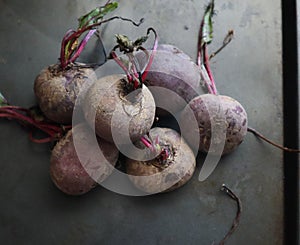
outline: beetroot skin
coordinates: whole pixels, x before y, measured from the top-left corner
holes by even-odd
[[[98,144],[106,159],[102,161],[97,152],[98,146],[94,145],[92,140],[92,132],[85,124],[80,124],[68,132],[66,136],[59,141],[55,146],[52,152],[50,163],[50,176],[55,185],[63,192],[70,195],[80,195],[89,191],[109,176],[112,173],[113,167],[108,167],[107,162],[114,166],[118,158],[118,150],[114,145],[98,138]],[[80,161],[76,152],[73,139],[73,132],[76,132],[76,138],[79,143],[80,151],[85,153],[86,158],[84,161]],[[86,170],[87,168],[96,171],[88,174]],[[91,177],[94,172],[96,176]]]
[[[226,139],[223,152],[222,154],[227,154],[235,150],[242,142],[247,132],[247,123],[248,121],[246,112],[242,105],[237,101],[230,97],[222,95],[219,96],[211,94],[205,94],[197,97],[190,101],[189,106],[193,111],[199,126],[200,140],[199,151],[206,152],[214,149],[210,149],[211,141],[211,122],[215,120],[219,116],[220,108],[220,103],[221,103],[225,118],[225,123],[224,128],[226,135]],[[182,112],[181,116],[184,128],[189,128],[189,114],[186,109]],[[218,136],[214,139],[218,140]],[[188,132],[192,134],[195,132]],[[187,135],[187,142],[189,137]],[[219,123],[216,120],[215,123]],[[220,120],[224,120],[223,118]]]
[[[94,82],[97,78],[95,73],[93,69],[89,68],[85,68],[73,65],[71,65],[64,70],[62,70],[60,64],[56,64],[48,67],[42,70],[35,80],[34,85],[34,90],[37,100],[39,106],[42,111],[46,117],[58,123],[67,124],[71,124],[72,120],[72,115],[74,107],[75,101],[81,89],[85,83],[90,83]]]

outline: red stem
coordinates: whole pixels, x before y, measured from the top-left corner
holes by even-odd
[[[156,32],[153,28],[149,28],[147,31],[147,34],[149,34],[151,30],[153,32],[155,36],[155,40],[152,50],[149,60],[149,61],[142,75],[142,80],[143,82],[146,78],[150,68],[153,62],[154,56],[156,52],[158,44],[158,36]]]
[[[217,91],[213,75],[213,73],[212,73],[209,61],[209,56],[207,48],[207,44],[205,44],[203,45],[204,55],[204,65],[206,69],[211,82],[212,93],[216,95],[217,93]]]
[[[155,40],[152,51],[146,66],[144,70],[139,72],[141,72],[142,73],[140,78],[140,75],[138,71],[139,67],[137,67],[137,62],[136,62],[134,57],[131,53],[127,53],[127,56],[131,66],[127,68],[120,59],[119,59],[114,50],[118,48],[119,46],[118,44],[110,53],[112,57],[117,63],[125,72],[130,83],[134,83],[134,89],[137,89],[144,81],[145,80],[148,73],[149,69],[152,64],[156,50],[157,50],[158,42],[157,34],[155,30],[152,28],[147,29],[147,34],[148,36],[151,30],[155,35]],[[146,50],[142,47],[138,47],[137,50],[141,49],[144,53],[145,51]]]
[[[56,138],[54,137],[50,137],[52,136],[45,138],[41,139],[37,139],[33,137],[32,132],[29,133],[29,138],[32,142],[41,144],[42,143],[48,143],[54,140]]]
[[[283,146],[276,143],[272,141],[260,133],[256,130],[252,128],[248,127],[247,130],[247,131],[252,133],[256,136],[270,144],[284,151],[296,153],[300,153],[300,149],[294,149]]]
[[[200,74],[205,83],[206,86],[209,92],[209,93],[213,94],[214,93],[213,90],[211,82],[208,74],[206,69],[204,65],[202,65],[198,68],[200,68]]]
[[[37,121],[33,118],[31,117],[29,108],[27,109],[15,106],[2,106],[4,107],[0,107],[0,117],[2,118],[13,119],[17,120],[20,124],[27,126],[29,125],[33,126],[38,129],[50,136],[44,139],[37,139],[33,138],[32,133],[31,131],[29,137],[33,142],[39,143],[43,143],[51,141],[60,137],[63,135],[65,129],[69,129],[71,126],[60,127],[50,122],[49,123],[42,121]],[[21,112],[24,112],[28,115],[25,115]]]
[[[61,50],[60,57],[61,67],[64,69],[67,65],[68,64],[66,54],[65,55],[66,50],[65,50],[67,42],[68,42],[72,39],[70,37],[75,33],[77,33],[73,30],[71,30],[67,31],[67,32],[62,40],[61,46]]]
[[[94,28],[101,25],[102,24],[110,21],[116,19],[120,19],[124,21],[129,21],[135,25],[135,26],[139,26],[142,23],[143,19],[141,19],[139,23],[135,23],[135,22],[129,19],[118,16],[115,16],[108,19],[100,21],[102,22],[91,24],[93,25],[86,26],[76,31],[72,30],[69,30],[65,36],[62,41],[61,47],[61,51],[60,60],[62,69],[65,69],[67,65],[71,62],[70,59],[70,55],[71,57],[72,53],[67,57],[65,55],[65,48],[67,43],[73,39],[76,40],[85,32]],[[80,51],[78,56],[79,56],[81,52]],[[75,60],[71,61],[74,62]]]
[[[131,55],[130,53],[126,55],[130,58],[129,59],[130,63],[132,64],[131,68],[131,72],[134,76],[134,77],[138,78],[139,77],[137,69],[135,60],[134,59],[133,55]]]
[[[111,55],[118,65],[123,69],[127,76],[128,81],[131,82],[133,79],[130,73],[126,67],[118,57],[116,53],[113,51],[112,50]]]
[[[202,44],[204,20],[204,17],[201,22],[198,35],[197,54],[197,64],[199,67],[201,71],[201,75],[204,81],[209,92],[209,93],[213,94],[217,94],[217,91],[214,79],[210,66],[209,61],[209,57],[207,49],[207,45],[206,43]],[[202,64],[203,65],[204,65],[206,71],[208,75],[209,81],[206,78],[206,74],[203,74],[202,68]],[[202,57],[202,51],[203,49],[204,57]],[[203,58],[203,64],[202,63],[202,58]]]
[[[0,111],[4,109],[8,109],[24,111],[24,112],[28,113],[31,111],[28,109],[17,106],[5,105],[6,106],[2,106],[0,107]]]
[[[27,117],[22,115],[18,115],[6,113],[0,113],[0,117],[4,118],[15,119],[19,121],[20,122],[25,122],[37,128],[51,136],[55,134],[56,134],[56,132],[52,130],[42,126],[36,123],[31,119]]]
[[[89,40],[92,36],[97,30],[95,29],[91,30],[90,30],[85,37],[81,42],[78,48],[75,53],[69,60],[70,63],[74,62],[79,56],[87,44]]]
[[[37,121],[33,118],[29,116],[23,115],[23,114],[19,112],[14,110],[15,109],[25,112],[29,115],[30,115],[30,110],[28,109],[22,108],[15,106],[3,106],[5,107],[0,107],[0,112],[5,111],[3,112],[8,113],[17,117],[17,119],[19,119],[25,121],[27,120],[28,123],[38,125],[46,129],[52,130],[56,132],[61,130],[61,127],[54,125],[48,123],[43,121]]]
[[[143,136],[141,138],[141,142],[148,148],[152,150],[153,150],[153,147],[151,143]]]

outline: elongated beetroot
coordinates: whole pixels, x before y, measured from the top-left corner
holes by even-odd
[[[59,141],[55,146],[52,152],[50,163],[50,176],[56,186],[65,193],[71,195],[80,195],[86,193],[103,181],[111,174],[114,166],[118,158],[118,150],[114,145],[98,138],[98,145],[93,144],[93,134],[89,127],[84,124],[80,124],[68,132],[66,136]],[[85,152],[85,159],[81,157],[79,161],[76,149],[74,143],[74,132],[76,135],[77,145],[76,147],[80,147],[79,152]],[[99,149],[104,155],[99,154]]]

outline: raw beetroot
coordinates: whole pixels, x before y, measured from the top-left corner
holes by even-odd
[[[198,66],[193,62],[190,57],[183,52],[183,51],[172,45],[166,44],[160,44],[158,47],[154,57],[153,62],[148,72],[145,83],[151,91],[151,86],[158,86],[174,92],[177,94],[168,96],[164,96],[165,92],[158,93],[157,90],[153,93],[156,103],[162,105],[167,106],[169,111],[173,113],[176,113],[183,109],[188,102],[195,97],[200,94],[202,90],[200,82],[200,74]],[[158,108],[157,115],[163,115],[167,114]]]
[[[112,144],[98,138],[98,146],[93,144],[93,133],[91,129],[83,123],[75,127],[67,133],[68,134],[56,144],[52,152],[50,163],[50,176],[56,186],[65,193],[71,195],[80,195],[89,191],[103,181],[112,173],[113,167],[116,163],[119,153],[116,147]],[[83,162],[82,155],[79,160],[77,153],[74,143],[74,134],[76,134],[77,145],[76,147],[80,147],[79,152],[85,152],[86,157]],[[99,146],[104,156],[103,158],[99,152]]]
[[[85,83],[91,84],[96,81],[97,77],[93,69],[89,68],[84,68],[74,64],[69,66],[67,69],[62,69],[59,64],[56,64],[42,70],[40,74],[36,77],[34,85],[34,90],[39,106],[44,114],[50,119],[56,122],[64,124],[70,124],[72,121],[72,116],[73,110],[77,96],[81,90]]]
[[[215,142],[224,143],[223,154],[227,154],[235,150],[242,142],[247,132],[247,113],[241,104],[237,101],[230,97],[222,95],[204,94],[197,97],[190,101],[189,108],[191,108],[198,123],[200,140],[199,149],[200,151],[205,152],[209,151],[213,153],[214,149],[210,148],[212,137]],[[185,132],[192,134],[194,133],[188,130],[189,127],[190,114],[186,107],[181,114],[183,125]],[[212,124],[218,124],[222,127],[221,134],[212,136]],[[222,133],[225,134],[225,142],[222,142]],[[186,138],[188,142],[191,135]]]
[[[128,158],[126,162],[126,171],[129,175],[129,177],[136,187],[147,193],[151,193],[152,194],[167,191],[175,190],[185,184],[192,176],[194,172],[196,163],[195,156],[193,152],[183,138],[174,130],[167,128],[161,128],[157,127],[151,129],[149,133],[150,138],[159,140],[154,144],[159,144],[159,149],[167,150],[168,154],[166,158],[162,159],[161,153],[155,155],[158,156],[153,156],[152,160],[145,161],[135,160]],[[148,154],[153,154],[149,148]],[[153,146],[157,148],[157,145]]]
[[[200,26],[198,44],[198,51],[197,64],[202,78],[208,90],[209,94],[200,95],[191,100],[187,106],[193,111],[198,122],[200,142],[199,146],[199,150],[205,152],[226,154],[231,152],[241,144],[247,132],[247,113],[243,107],[239,102],[228,96],[218,95],[213,75],[210,66],[210,58],[207,50],[207,46],[212,40],[212,17],[214,13],[214,1],[211,2],[206,9]],[[188,116],[185,109],[182,113],[181,116],[186,128],[188,127]],[[224,146],[223,151],[219,151],[218,147],[214,146]],[[220,129],[212,133],[214,127]]]
[[[149,131],[153,123],[155,116],[155,106],[153,98],[149,90],[144,85],[139,89],[127,94],[125,87],[128,82],[125,75],[110,75],[102,78],[96,81],[87,91],[83,105],[86,119],[92,127],[95,127],[96,134],[106,140],[114,142],[112,130],[120,138],[119,142],[127,142],[127,135],[134,142],[138,140]],[[112,119],[114,115],[114,121]]]
[[[84,84],[96,81],[96,75],[93,69],[88,67],[90,65],[75,62],[82,52],[90,39],[97,31],[96,27],[115,19],[120,19],[126,21],[128,21],[137,26],[142,22],[136,23],[129,19],[116,16],[107,19],[103,19],[107,14],[113,11],[118,7],[118,3],[107,1],[105,5],[94,9],[85,15],[81,16],[78,20],[78,28],[75,30],[69,30],[62,39],[59,62],[58,64],[52,65],[42,70],[35,80],[34,91],[39,105],[44,114],[50,119],[58,123],[69,124],[72,122],[72,113],[75,101],[79,92]]]

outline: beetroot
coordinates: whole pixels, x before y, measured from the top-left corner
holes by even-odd
[[[143,85],[141,89],[138,89],[126,95],[125,87],[128,82],[125,75],[110,75],[102,78],[95,82],[87,91],[83,105],[85,116],[90,125],[95,128],[95,131],[97,135],[110,142],[114,142],[112,131],[118,134],[119,142],[126,141],[128,135],[133,142],[138,140],[149,131],[153,123],[155,116],[155,106],[153,98],[149,90]],[[112,121],[113,116],[114,116],[114,120]]]
[[[243,140],[247,132],[247,113],[241,104],[232,98],[224,95],[218,95],[213,75],[210,66],[210,58],[207,50],[207,46],[212,40],[212,18],[214,11],[214,0],[207,7],[200,26],[198,44],[198,52],[197,63],[201,76],[207,87],[209,94],[204,95],[200,95],[191,100],[181,115],[182,120],[185,124],[185,128],[188,128],[189,116],[187,113],[187,107],[193,111],[198,122],[200,142],[199,147],[200,151],[218,154],[226,154],[232,152]],[[219,148],[224,145],[223,152]],[[230,31],[228,35],[233,35]],[[223,45],[228,45],[225,41]]]
[[[177,97],[176,95],[164,96],[164,91],[158,94],[156,89],[153,94],[156,104],[166,106],[171,113],[176,113],[183,109],[190,100],[201,93],[200,74],[198,66],[191,60],[191,58],[182,51],[173,45],[164,44],[158,46],[153,62],[148,72],[145,83],[152,92],[151,86],[156,86],[164,88],[174,92],[179,96]],[[167,114],[158,108],[157,115],[163,115]]]
[[[93,132],[84,124],[80,124],[68,132],[66,136],[59,141],[55,146],[52,152],[50,163],[50,176],[56,186],[65,193],[71,195],[81,195],[91,190],[108,177],[112,172],[114,166],[118,158],[118,150],[114,145],[98,138],[98,144],[105,158],[98,154],[99,149],[98,146],[93,144]],[[74,144],[74,134],[76,134],[76,149]],[[78,148],[81,155],[79,159],[77,154],[77,150]],[[85,152],[85,159],[83,159],[82,152]]]
[[[74,63],[80,55],[90,39],[94,35],[97,30],[96,28],[102,24],[115,19],[120,19],[125,21],[129,21],[133,24],[137,26],[142,22],[136,23],[131,20],[117,16],[112,17],[108,19],[104,19],[104,16],[113,11],[118,7],[118,3],[107,1],[105,5],[96,8],[85,15],[80,17],[77,30],[69,30],[62,39],[59,62],[58,64],[52,65],[42,70],[35,80],[34,91],[39,105],[44,114],[50,119],[58,123],[69,124],[72,122],[72,114],[75,101],[80,90],[85,83],[92,83],[97,79],[93,69],[86,64]]]
[[[83,68],[79,66],[73,65],[68,68],[63,70],[59,64],[56,64],[42,70],[35,80],[34,87],[34,91],[39,105],[43,113],[50,119],[56,122],[64,124],[70,124],[72,121],[72,115],[75,102],[80,91],[85,83],[91,84],[93,82],[97,79],[95,72],[90,68]]]
[[[205,94],[197,97],[190,101],[188,106],[193,111],[198,123],[200,141],[199,150],[203,152],[208,152],[209,150],[213,153],[214,149],[210,149],[212,137],[215,142],[224,143],[223,154],[228,154],[237,148],[239,144],[241,144],[247,132],[247,115],[245,110],[239,102],[227,96],[221,95],[219,96],[211,94]],[[181,114],[183,124],[186,132],[188,132],[190,117],[189,110],[188,112],[186,107]],[[223,127],[219,133],[212,136],[212,124],[218,124]],[[222,142],[223,138],[222,133],[225,134],[224,137],[225,142]],[[190,135],[186,138],[188,142],[191,135]]]
[[[218,95],[218,93],[212,72],[210,66],[210,58],[212,57],[228,44],[232,38],[233,30],[229,31],[223,42],[223,46],[210,56],[208,55],[207,46],[212,40],[212,35],[213,31],[212,24],[212,18],[214,11],[214,1],[212,1],[207,7],[200,26],[198,44],[198,50],[197,65],[199,66],[201,76],[205,83],[208,90],[209,94],[205,95],[201,95],[191,100],[181,115],[182,120],[185,124],[184,128],[188,128],[189,117],[187,108],[192,110],[198,122],[200,140],[199,149],[200,151],[219,154],[226,154],[231,152],[237,148],[240,145],[248,131],[259,137],[269,143],[285,151],[300,153],[300,149],[290,149],[277,144],[268,139],[254,129],[248,127],[247,123],[248,121],[246,112],[242,105],[237,101],[230,97],[222,95]],[[219,148],[225,146],[221,152]],[[189,132],[192,134],[196,132]],[[212,132],[214,128],[215,132]]]
[[[125,35],[116,34],[117,44],[111,52],[110,55],[124,71],[126,75],[112,75],[103,77],[94,83],[87,91],[83,104],[84,114],[87,121],[95,130],[97,135],[111,142],[115,142],[119,144],[130,144],[138,140],[149,131],[153,123],[155,116],[155,105],[153,97],[149,90],[144,84],[144,78],[146,77],[148,69],[151,65],[154,57],[153,53],[149,54],[141,45],[148,39],[149,34],[153,32],[155,36],[153,48],[155,52],[157,45],[157,36],[156,31],[152,28],[147,29],[147,35],[132,41]],[[133,56],[133,53],[141,48],[148,56],[148,60],[144,71],[139,71],[139,66]],[[116,51],[117,49],[125,55],[123,57],[117,56]],[[124,62],[124,57],[128,58]]]
[[[151,193],[152,194],[167,191],[175,190],[185,184],[192,176],[194,172],[196,163],[195,156],[193,152],[181,136],[174,130],[167,128],[160,128],[156,127],[151,129],[149,133],[149,137],[158,141],[153,145],[156,149],[165,150],[165,153],[159,152],[159,154],[155,154],[152,159],[147,161],[135,160],[128,158],[126,162],[126,171],[130,179],[136,187],[147,193]],[[154,153],[149,150],[150,155]]]

